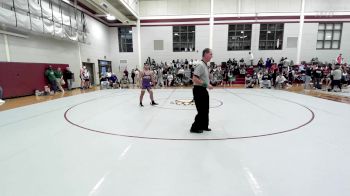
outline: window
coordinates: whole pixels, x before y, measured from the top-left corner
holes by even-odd
[[[228,36],[228,46],[227,50],[229,51],[236,50],[250,50],[251,48],[251,39],[252,25],[250,24],[238,24],[234,25],[229,25]]]
[[[328,24],[324,23],[320,23],[318,28],[317,43],[316,49],[339,49],[340,47],[341,38],[342,30],[342,23],[332,23]]]
[[[118,30],[119,49],[119,52],[133,52],[133,47],[132,32],[132,28],[130,27],[119,27]]]
[[[195,26],[173,26],[173,51],[176,52],[194,52],[195,50]]]
[[[281,50],[283,45],[283,38],[284,24],[282,23],[278,23],[280,24],[261,24],[260,27],[259,50]]]

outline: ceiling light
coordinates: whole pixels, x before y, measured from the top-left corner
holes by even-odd
[[[107,18],[106,16],[107,20],[115,20],[116,19],[115,16],[113,16],[109,14],[107,14]]]

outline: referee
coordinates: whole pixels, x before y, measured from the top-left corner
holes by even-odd
[[[201,133],[204,131],[212,131],[208,126],[209,122],[209,95],[207,89],[213,89],[212,85],[210,85],[209,80],[209,73],[207,65],[210,61],[212,57],[212,53],[211,49],[207,48],[202,51],[202,60],[195,68],[192,79],[194,84],[193,90],[193,94],[196,107],[198,113],[195,118],[195,120],[191,127],[190,132],[195,133]]]

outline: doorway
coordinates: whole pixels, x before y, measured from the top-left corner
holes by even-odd
[[[83,66],[85,66],[90,73],[90,84],[92,85],[96,84],[95,83],[94,75],[95,77],[94,68],[94,63],[83,62],[83,64],[82,62]]]
[[[99,77],[100,77],[107,72],[112,72],[112,65],[111,61],[102,60],[98,60],[98,67],[99,71],[98,73]]]

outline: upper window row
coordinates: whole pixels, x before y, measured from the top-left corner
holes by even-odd
[[[278,23],[274,24],[260,24],[259,46],[259,50],[282,50],[283,46],[284,27],[284,23]],[[227,49],[228,51],[251,50],[252,24],[236,24],[228,26],[228,40]],[[316,49],[340,49],[342,30],[342,23],[319,23]],[[191,52],[195,51],[195,26],[173,26],[173,52]],[[119,42],[120,52],[132,52],[132,34],[131,28],[124,28],[123,30],[119,30]]]

